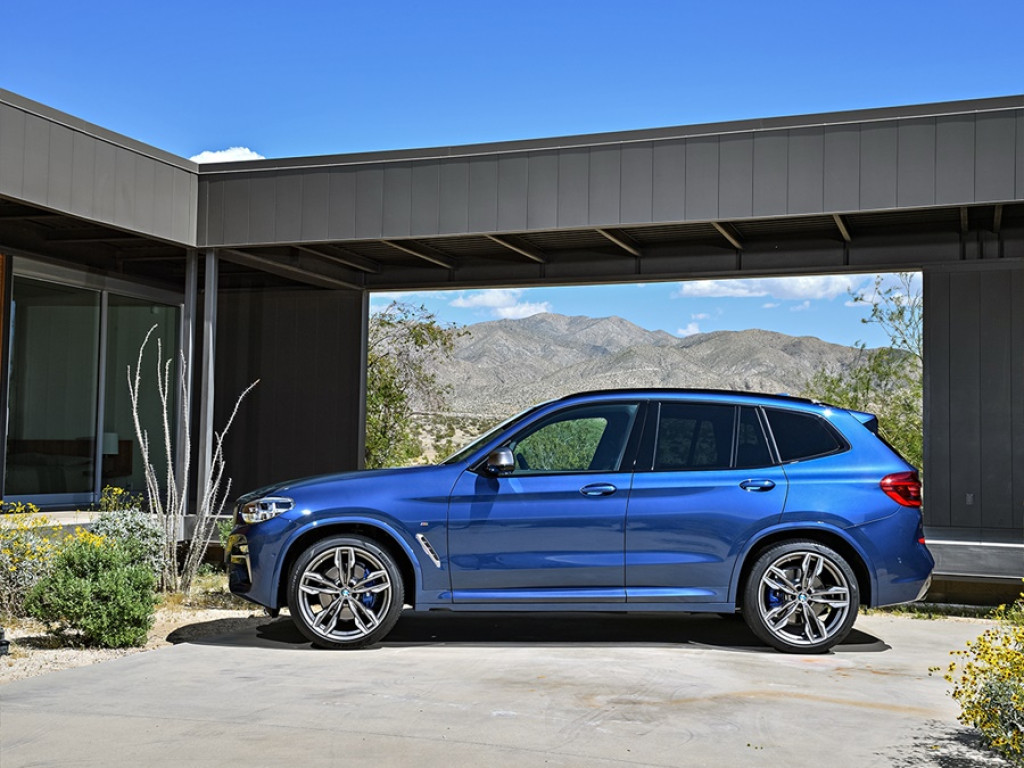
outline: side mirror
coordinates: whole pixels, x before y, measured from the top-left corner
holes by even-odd
[[[507,447],[503,447],[492,451],[488,456],[485,463],[485,469],[488,474],[499,476],[510,474],[515,469],[515,460],[511,449]]]

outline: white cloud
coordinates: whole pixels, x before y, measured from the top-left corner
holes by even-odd
[[[189,159],[197,163],[209,163],[232,162],[265,159],[263,156],[246,147],[231,147],[227,149],[214,151],[206,150]]]
[[[797,311],[804,311],[810,309],[810,300],[806,300],[798,305],[790,307],[790,311],[796,312]]]
[[[672,294],[673,298],[685,297],[698,298],[721,298],[744,297],[764,296],[768,293],[758,285],[763,280],[699,280],[680,283],[678,290]]]
[[[766,297],[779,300],[832,299],[860,288],[868,278],[857,275],[826,275],[779,278],[686,281],[679,284],[679,289],[673,294],[673,298],[685,297],[694,298],[723,298]]]
[[[694,322],[690,322],[685,328],[681,328],[677,330],[677,336],[684,337],[691,336],[701,332],[698,323]]]
[[[450,291],[383,291],[371,293],[371,300],[395,301],[405,303],[417,301],[429,298],[438,299],[436,298],[445,299],[447,294],[457,295],[458,292]]]
[[[524,302],[504,307],[497,307],[492,310],[497,317],[504,319],[519,319],[531,316],[537,314],[550,312],[550,304],[546,302],[533,303],[527,302]]]
[[[711,318],[710,314],[706,313],[696,313],[691,315],[691,320],[706,320]]]
[[[776,308],[780,306],[780,304],[776,302],[769,302],[762,305],[762,309],[772,309]]]
[[[517,302],[522,293],[522,290],[504,289],[483,291],[467,294],[460,294],[450,302],[450,306],[461,308],[496,308],[508,306]]]
[[[518,319],[541,313],[550,312],[551,308],[550,302],[526,302],[520,301],[523,291],[516,289],[495,289],[459,295],[450,302],[450,306],[461,308],[475,308],[488,310],[492,316],[504,319]]]

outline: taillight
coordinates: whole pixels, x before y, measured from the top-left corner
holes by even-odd
[[[887,495],[901,505],[909,507],[920,507],[922,502],[922,485],[918,473],[914,471],[889,474],[881,480],[880,487]]]

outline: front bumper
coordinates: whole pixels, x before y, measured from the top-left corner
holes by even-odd
[[[252,568],[249,553],[249,545],[246,536],[233,533],[228,540],[228,544],[225,550],[225,561],[228,577],[229,591],[238,596],[249,599],[248,595],[252,589]]]

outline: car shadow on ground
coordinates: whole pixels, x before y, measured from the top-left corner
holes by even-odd
[[[748,653],[775,653],[759,641],[740,618],[698,614],[530,613],[409,613],[403,615],[390,634],[373,648],[427,646],[432,645],[493,646],[648,645],[698,647]],[[168,636],[168,642],[241,647],[315,649],[286,616],[275,619],[249,619],[242,627],[230,620],[219,620],[180,628]],[[876,637],[854,628],[844,643],[833,649],[833,653],[887,652],[891,647]]]

